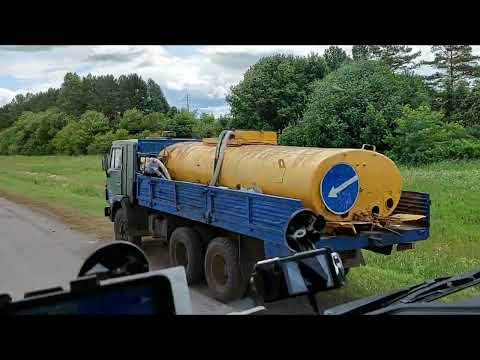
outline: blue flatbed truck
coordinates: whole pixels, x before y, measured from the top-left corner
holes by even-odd
[[[105,214],[114,224],[115,239],[127,241],[140,245],[142,237],[149,236],[168,244],[171,265],[184,265],[190,285],[205,279],[213,296],[220,301],[227,302],[244,296],[251,272],[256,262],[264,259],[291,255],[294,251],[286,239],[286,232],[293,219],[308,211],[298,199],[274,196],[248,191],[238,190],[143,175],[143,165],[149,156],[156,155],[167,146],[184,141],[199,141],[194,139],[160,138],[152,139],[114,140],[109,153],[104,155],[101,165],[107,176],[105,195],[108,205],[105,209]],[[400,227],[394,231],[365,229],[351,235],[319,236],[313,244],[317,247],[328,247],[339,253],[346,269],[365,263],[361,252],[362,248],[389,256],[395,246],[398,251],[412,248],[414,242],[427,239],[429,235],[430,207],[429,194],[403,191],[395,212],[422,215],[424,220],[414,225]]]

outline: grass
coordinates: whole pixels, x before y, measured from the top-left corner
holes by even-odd
[[[99,156],[81,156],[77,157],[61,156],[41,156],[37,157],[21,156],[0,156],[0,189],[9,192],[13,192],[35,200],[45,201],[53,204],[75,209],[88,214],[102,216],[105,204],[104,195],[105,176],[101,169],[101,161]]]
[[[36,157],[24,156],[0,156],[0,195],[15,201],[43,211],[47,211],[55,214],[75,229],[95,234],[102,239],[112,239],[112,225],[103,215],[103,209],[106,204],[104,196],[105,176],[101,169],[101,161],[99,156],[81,156],[77,157],[63,156],[40,156]]]
[[[325,294],[325,299],[333,298],[335,303],[378,293],[390,289],[411,285],[431,278],[473,270],[480,268],[480,161],[446,162],[428,166],[401,168],[405,190],[429,192],[432,200],[431,217],[431,238],[417,243],[415,250],[393,253],[390,257],[364,251],[366,266],[353,269],[349,274],[347,287]],[[66,220],[81,223],[89,222],[92,229],[98,231],[99,223],[106,233],[111,231],[111,225],[103,218],[105,176],[101,169],[100,157],[96,156],[41,156],[37,157],[15,156],[0,156],[0,193],[20,197],[26,202],[30,201],[38,207],[45,206],[59,214],[70,214]],[[470,294],[477,294],[477,290],[469,290]]]

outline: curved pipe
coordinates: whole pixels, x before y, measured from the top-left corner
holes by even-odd
[[[163,163],[164,162],[159,161],[159,166],[162,171],[163,175],[169,180],[173,180],[172,179],[169,173],[167,168],[166,167]]]
[[[214,162],[214,171],[213,176],[209,184],[211,186],[216,186],[219,176],[223,161],[225,150],[230,139],[234,134],[234,132],[229,130],[230,131],[222,131],[219,137],[219,142],[217,143]]]

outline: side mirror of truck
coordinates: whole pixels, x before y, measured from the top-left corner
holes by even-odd
[[[321,291],[339,288],[345,284],[345,271],[339,254],[327,248],[322,248],[298,253],[291,256],[269,259],[258,262],[255,266],[251,280],[256,296],[265,302],[272,302],[292,297],[304,295],[312,296]]]
[[[109,154],[107,153],[106,153],[102,155],[102,170],[106,173],[107,173],[108,167],[109,161],[108,163],[108,158]]]

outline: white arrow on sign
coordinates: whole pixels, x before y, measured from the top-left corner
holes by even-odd
[[[333,198],[337,198],[339,193],[355,182],[358,181],[358,176],[356,175],[354,176],[343,183],[336,188],[333,185],[328,195],[328,197]]]

